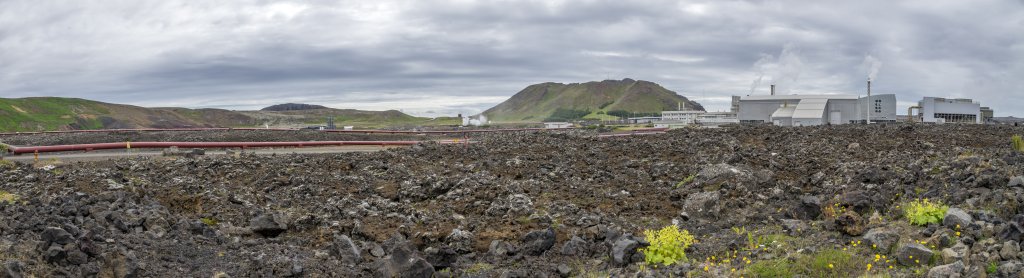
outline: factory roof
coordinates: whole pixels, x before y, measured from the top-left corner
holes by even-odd
[[[795,106],[789,106],[785,107],[781,107],[776,110],[771,116],[771,118],[792,118],[796,108]]]
[[[810,98],[806,99],[802,99],[796,107],[795,111],[792,116],[794,118],[821,118],[823,115],[829,99],[827,98]]]
[[[792,100],[815,99],[842,99],[855,100],[859,97],[855,95],[837,94],[833,94],[831,95],[764,95],[742,96],[741,100],[751,101],[764,100]]]

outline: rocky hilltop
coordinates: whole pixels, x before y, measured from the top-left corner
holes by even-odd
[[[308,110],[323,109],[327,109],[329,108],[324,106],[318,105],[304,104],[296,103],[287,103],[283,104],[279,104],[270,106],[260,109],[262,111],[289,111]]]
[[[661,111],[682,108],[688,110],[705,110],[700,104],[690,100],[653,82],[629,79],[609,80],[594,82],[565,84],[559,83],[544,83],[528,86],[504,102],[482,113],[494,122],[526,122],[559,121],[589,118],[594,119],[614,119],[622,115],[660,115]]]
[[[847,125],[797,128],[759,126],[675,130],[663,135],[599,138],[583,130],[554,133],[520,132],[476,136],[477,145],[427,145],[370,153],[258,156],[251,155],[164,159],[141,158],[67,164],[52,161],[35,164],[0,163],[0,271],[8,276],[201,277],[301,276],[322,277],[561,277],[573,276],[734,277],[1018,277],[1024,269],[1024,154],[1010,147],[1010,136],[1024,133],[1022,128],[973,125]],[[678,250],[686,256],[669,266],[647,264],[650,241],[643,232],[678,227],[694,237]]]

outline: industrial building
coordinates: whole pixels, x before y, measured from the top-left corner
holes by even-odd
[[[698,115],[696,120],[696,124],[707,127],[716,127],[721,125],[728,124],[739,123],[737,118],[737,114],[732,112],[708,112]]]
[[[987,107],[981,107],[980,103],[969,99],[961,98],[953,99],[933,97],[925,97],[915,106],[910,108],[911,111],[916,108],[920,110],[916,118],[923,122],[938,123],[983,123],[984,119],[991,119],[992,115],[992,110]]]
[[[545,128],[550,129],[570,128],[573,127],[573,124],[568,122],[544,122],[544,124]]]
[[[852,123],[861,123],[868,119],[872,122],[896,122],[896,99],[894,94],[883,94],[866,97],[860,97],[853,95],[769,95],[745,96],[734,99],[738,120],[742,123],[770,123],[781,126],[811,126],[829,124],[834,125]]]
[[[695,123],[699,115],[706,113],[705,111],[695,110],[685,110],[683,111],[662,111],[660,120],[664,122],[675,122],[691,124]]]
[[[662,111],[662,115],[659,121],[654,122],[656,128],[675,128],[695,125],[709,127],[716,127],[721,125],[739,122],[734,112],[710,112],[695,110],[685,110],[683,111]]]

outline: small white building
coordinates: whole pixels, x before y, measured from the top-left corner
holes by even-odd
[[[627,118],[627,122],[633,124],[649,124],[657,122],[662,120],[662,118],[660,117],[653,117],[647,116],[649,117],[635,117]]]
[[[923,122],[942,123],[982,123],[982,111],[980,103],[964,98],[952,99],[932,97],[926,97],[917,104],[920,109],[919,117]]]
[[[662,111],[660,120],[664,122],[676,122],[693,124],[696,123],[698,116],[707,112],[703,111],[695,110],[688,110],[686,111]]]
[[[573,123],[563,122],[545,122],[544,124],[546,129],[570,128],[573,127]]]

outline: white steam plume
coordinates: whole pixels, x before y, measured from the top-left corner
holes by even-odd
[[[762,54],[760,59],[754,63],[753,68],[756,73],[756,78],[752,82],[750,90],[749,95],[752,95],[757,88],[761,83],[764,77],[766,69],[772,62],[775,58],[771,55],[767,54]]]
[[[803,68],[803,63],[800,57],[800,50],[795,44],[789,43],[784,46],[784,47],[778,58],[776,63],[775,72],[772,77],[772,81],[776,86],[777,95],[780,92],[791,92],[792,88],[796,85]]]
[[[486,115],[481,114],[477,116],[477,119],[474,119],[469,116],[464,116],[462,119],[462,126],[480,126],[489,124],[489,120],[488,122]]]
[[[867,76],[868,80],[875,80],[879,71],[882,66],[882,62],[871,55],[867,55],[864,60],[863,65],[868,72]]]
[[[766,74],[773,85],[776,85],[776,93],[786,92],[790,92],[799,79],[803,67],[803,63],[800,57],[800,49],[790,42],[784,46],[777,60],[774,56],[767,54],[761,54],[761,57],[752,67],[756,73],[756,77],[752,82],[750,91],[751,95],[763,81]]]

